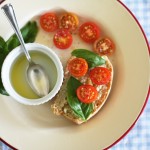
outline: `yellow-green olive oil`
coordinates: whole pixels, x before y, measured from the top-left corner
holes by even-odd
[[[36,99],[39,98],[32,90],[29,85],[27,81],[26,72],[28,66],[28,62],[24,54],[22,54],[16,61],[13,65],[12,67],[11,76],[11,81],[14,88],[17,93],[26,98],[32,99]],[[41,65],[46,71],[49,77],[50,90],[52,90],[54,87],[56,83],[57,77],[57,72],[56,67],[52,60],[45,54],[41,52],[34,51],[30,53],[33,61],[36,63]]]

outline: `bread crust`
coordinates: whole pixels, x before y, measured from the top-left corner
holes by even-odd
[[[79,118],[74,114],[67,101],[67,99],[66,94],[67,96],[66,90],[68,79],[70,78],[70,74],[68,70],[68,64],[67,66],[66,64],[65,74],[63,84],[59,92],[55,98],[53,104],[51,106],[52,109],[54,114],[58,115],[62,115],[68,119],[76,123],[76,124],[80,124],[84,122],[81,118]],[[86,121],[87,121],[91,118],[97,114],[102,107],[106,101],[108,97],[111,90],[113,79],[113,73],[114,75],[113,67],[110,61],[107,56],[103,56],[103,57],[106,61],[105,65],[104,67],[108,68],[110,70],[111,74],[111,78],[109,82],[105,85],[97,86],[98,85],[93,85],[89,77],[85,75],[83,78],[79,78],[80,82],[84,84],[90,84],[94,86],[98,89],[98,94],[99,92],[98,98],[93,102],[94,108],[93,112],[90,115],[87,119]],[[69,59],[67,64],[73,59],[74,59],[74,56]]]

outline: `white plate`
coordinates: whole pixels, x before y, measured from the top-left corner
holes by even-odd
[[[34,149],[39,150],[43,149],[52,150],[95,150],[103,149],[111,145],[127,133],[131,126],[134,124],[145,105],[149,86],[149,75],[150,71],[148,46],[144,36],[138,24],[128,11],[116,0],[88,0],[84,1],[74,0],[28,0],[24,1],[16,0],[9,0],[6,2],[11,2],[16,10],[17,17],[20,23],[23,23],[31,18],[35,14],[41,11],[58,7],[86,16],[93,18],[100,23],[103,31],[116,42],[116,50],[113,62],[114,68],[114,79],[112,91],[105,105],[95,117],[88,122],[79,126],[72,123],[62,117],[58,117],[53,114],[50,109],[50,103],[38,106],[25,106],[12,100],[12,98],[0,95],[0,134],[1,138],[17,149],[26,150]],[[6,38],[9,36],[12,31],[10,26],[5,17],[2,11],[0,11],[0,35]]]

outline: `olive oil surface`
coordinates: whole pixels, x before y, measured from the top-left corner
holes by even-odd
[[[26,98],[32,99],[36,99],[39,98],[32,90],[27,81],[26,72],[28,66],[28,62],[24,54],[22,54],[16,61],[13,65],[12,67],[11,76],[11,81],[14,88],[17,93]],[[50,90],[52,90],[54,87],[56,83],[57,77],[57,72],[56,67],[52,60],[45,54],[41,52],[34,51],[30,53],[32,59],[35,63],[39,64],[44,68],[47,73],[49,77]]]

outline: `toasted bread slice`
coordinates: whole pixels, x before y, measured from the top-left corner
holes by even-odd
[[[64,81],[62,86],[59,92],[55,98],[53,104],[51,105],[52,111],[53,109],[54,114],[58,115],[62,115],[72,121],[78,124],[80,124],[84,122],[83,120],[75,115],[73,111],[69,105],[67,101],[67,84],[69,77],[70,79],[70,74],[68,70],[68,66],[66,66],[65,73]],[[107,57],[108,56],[103,56],[103,57],[106,61],[105,65],[102,66],[105,67],[109,69],[111,73],[111,81],[104,85],[93,85],[92,81],[91,80],[88,75],[86,75],[80,78],[78,78],[79,81],[84,84],[89,84],[95,86],[98,92],[98,96],[96,100],[93,103],[94,108],[93,111],[87,119],[86,121],[93,117],[102,107],[106,101],[107,98],[110,92],[112,86],[113,74],[113,67],[111,63]],[[72,56],[68,61],[67,65],[72,59],[74,59],[75,56]]]

